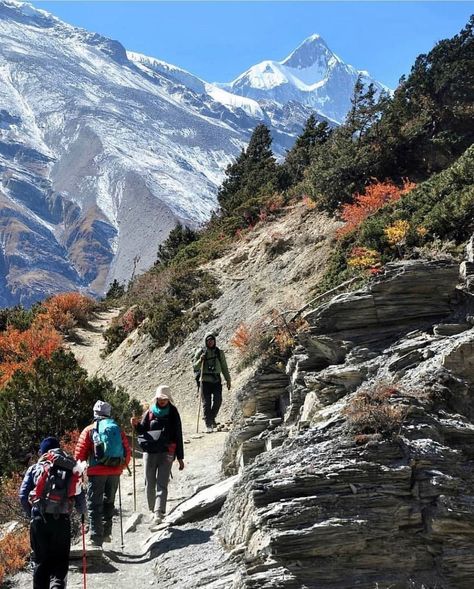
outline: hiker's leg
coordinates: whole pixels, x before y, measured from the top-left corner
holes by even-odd
[[[222,383],[220,382],[214,384],[213,393],[213,400],[211,412],[212,423],[214,424],[216,418],[222,404]]]
[[[211,403],[213,387],[213,383],[203,382],[202,399],[203,407],[203,411],[205,423],[207,427],[212,426]]]
[[[47,523],[39,514],[30,521],[30,542],[33,554],[32,556],[34,565],[33,578],[33,589],[49,589],[50,585],[50,576],[48,554],[49,556],[49,532],[47,528]]]
[[[87,501],[89,520],[89,530],[91,540],[101,545],[103,537],[103,512],[104,490],[107,477],[102,475],[91,475],[88,480],[87,495]]]
[[[159,458],[158,465],[158,473],[156,483],[156,490],[155,513],[158,511],[162,514],[166,514],[166,507],[168,492],[168,485],[173,461],[168,459],[168,453],[166,452],[156,454]]]
[[[144,453],[144,463],[145,485],[147,501],[148,507],[150,511],[154,511],[155,507],[156,489],[157,466],[158,462],[158,454]]]
[[[112,522],[114,511],[114,503],[119,483],[120,475],[108,475],[107,478],[104,489],[103,518],[103,536],[109,536],[112,532]]]
[[[55,519],[53,524],[54,534],[52,538],[51,555],[52,553],[51,572],[51,584],[50,589],[65,589],[69,563],[69,558],[71,538],[71,529],[69,516],[62,514],[59,518]]]

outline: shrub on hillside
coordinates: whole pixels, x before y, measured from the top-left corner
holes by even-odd
[[[131,415],[135,405],[122,390],[116,388],[108,379],[96,377],[88,378],[86,371],[80,367],[72,353],[59,349],[52,354],[50,359],[38,358],[34,363],[31,372],[17,371],[0,392],[0,420],[2,424],[0,431],[0,472],[12,472],[27,464],[29,459],[36,456],[37,449],[42,438],[49,435],[60,437],[73,429],[81,429],[92,421],[92,407],[99,398],[111,403],[116,418],[126,424],[126,417]]]
[[[43,302],[36,321],[41,322],[51,323],[55,329],[62,333],[69,333],[75,326],[86,327],[90,318],[97,305],[93,299],[75,292],[69,292],[55,295]]]
[[[12,575],[23,569],[26,564],[30,551],[30,539],[28,530],[26,527],[4,535],[0,540],[0,586],[4,587],[4,582],[7,576]]]
[[[62,338],[60,334],[50,326],[46,325],[41,327],[33,327],[25,331],[19,331],[13,328],[7,328],[7,330],[0,334],[0,386],[3,386],[12,376],[18,370],[22,370],[26,372],[32,372],[35,361],[40,358],[50,358],[54,351],[58,350],[62,343]]]
[[[386,438],[390,438],[400,431],[406,412],[406,408],[396,401],[396,397],[400,394],[398,389],[389,385],[377,384],[376,386],[359,391],[351,400],[345,410],[345,413],[349,426],[356,436],[367,434],[379,434]]]

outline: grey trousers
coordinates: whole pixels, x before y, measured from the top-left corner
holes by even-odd
[[[168,484],[174,457],[170,460],[168,452],[161,452],[159,453],[143,453],[144,463],[145,487],[148,506],[150,511],[166,513],[166,506],[168,491]]]
[[[114,502],[119,483],[120,475],[90,475],[88,479],[87,496],[87,501],[90,530],[90,538],[102,545],[103,537],[111,534],[112,530],[112,520],[114,512]]]

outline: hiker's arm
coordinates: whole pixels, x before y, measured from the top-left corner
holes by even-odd
[[[179,462],[184,459],[184,449],[181,419],[178,410],[176,409],[175,417],[176,439],[176,456]]]
[[[225,354],[221,349],[220,354],[220,359],[221,369],[227,384],[227,387],[230,388],[231,384],[231,378],[229,372],[225,355]]]
[[[87,461],[87,460],[93,449],[93,445],[90,433],[90,428],[85,428],[81,433],[76,446],[74,456],[76,460]]]
[[[125,455],[125,464],[127,467],[129,463],[131,458],[131,451],[129,443],[127,438],[123,430],[121,430],[121,434],[122,442],[124,447]]]
[[[34,486],[33,465],[27,471],[23,479],[19,492],[19,499],[23,509],[28,518],[31,514],[31,505],[29,501],[29,493],[33,490]]]
[[[143,415],[141,421],[134,426],[135,430],[138,434],[143,434],[147,432],[150,429],[149,424],[148,411],[146,411]]]
[[[195,355],[193,363],[193,367],[194,371],[199,373],[201,372],[202,360],[202,356],[206,354],[203,350],[199,350]]]

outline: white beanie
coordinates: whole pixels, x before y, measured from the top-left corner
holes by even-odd
[[[98,400],[93,407],[94,417],[110,417],[112,408],[110,404],[109,403],[104,401]]]
[[[173,399],[170,391],[170,387],[166,385],[159,385],[156,390],[152,402],[153,402],[153,404],[156,399],[165,399],[169,401],[169,402],[173,402]]]

